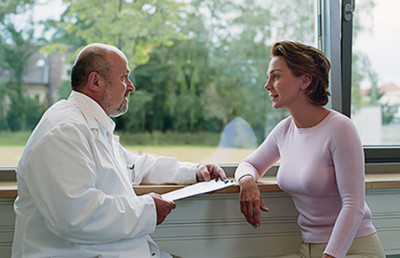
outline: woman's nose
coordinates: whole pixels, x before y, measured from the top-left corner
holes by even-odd
[[[129,80],[129,84],[128,87],[129,91],[133,91],[131,92],[135,91],[135,87],[131,80]]]
[[[269,79],[266,84],[265,83],[264,88],[268,91],[272,90],[271,89],[271,84]]]

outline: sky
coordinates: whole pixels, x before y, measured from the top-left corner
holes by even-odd
[[[61,0],[37,0],[32,10],[30,10],[25,13],[13,16],[13,20],[17,26],[21,29],[25,27],[29,22],[30,19],[32,18],[34,22],[43,21],[49,19],[59,19],[64,10],[65,10],[66,6]],[[40,37],[42,33],[42,26],[35,26],[35,36]]]
[[[66,7],[61,0],[37,0],[34,8],[35,20],[42,20],[51,18],[56,19],[58,19]]]
[[[376,5],[372,14],[363,16],[361,21],[367,21],[372,23],[372,32],[368,33],[360,34],[354,43],[353,50],[361,50],[369,56],[373,68],[378,74],[378,85],[382,85],[384,83],[393,82],[400,86],[400,16],[400,0],[375,0]],[[356,3],[356,10],[357,8],[357,4],[364,0],[358,0]]]

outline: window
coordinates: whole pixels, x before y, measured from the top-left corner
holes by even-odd
[[[352,118],[358,128],[363,144],[368,145],[400,145],[400,76],[398,70],[398,61],[400,58],[400,53],[398,50],[398,31],[400,27],[400,23],[397,10],[400,8],[400,2],[395,0],[381,1],[359,0],[355,10],[355,17],[353,53],[352,86]]]
[[[2,23],[0,37],[6,40],[3,46],[10,54],[24,50],[24,63],[36,65],[35,69],[26,69],[22,77],[17,77],[17,66],[0,57],[1,78],[0,83],[0,166],[16,166],[24,144],[36,120],[27,118],[25,111],[34,109],[20,103],[30,103],[36,107],[33,117],[38,118],[43,110],[37,102],[27,101],[29,94],[18,100],[7,89],[11,89],[15,92],[29,92],[33,87],[26,78],[36,78],[42,85],[40,94],[43,106],[48,106],[58,99],[67,97],[69,93],[69,82],[60,74],[65,74],[80,48],[88,42],[101,42],[116,45],[126,53],[131,66],[133,80],[137,90],[131,97],[129,112],[117,119],[117,134],[121,135],[121,142],[132,152],[151,152],[161,155],[174,156],[180,159],[199,162],[238,163],[254,150],[274,126],[287,114],[281,111],[273,111],[267,92],[263,88],[266,81],[266,72],[270,57],[269,48],[275,41],[284,39],[295,40],[317,46],[315,0],[294,0],[286,1],[260,0],[248,1],[244,0],[226,1],[206,0],[174,1],[160,0],[155,4],[144,4],[139,1],[110,1],[101,6],[95,1],[78,1],[71,7],[68,0],[59,6],[60,1],[36,1],[34,5],[24,5],[30,0],[20,0],[11,2],[19,6],[0,16]],[[60,6],[62,15],[43,18],[40,25],[37,18],[46,13],[56,14]],[[32,26],[21,26],[20,17],[31,17]],[[39,11],[53,5],[52,12]],[[18,11],[23,16],[15,16]],[[21,11],[24,6],[29,9]]]
[[[75,56],[83,45],[92,42],[102,42],[118,46],[125,52],[130,62],[133,80],[137,90],[131,97],[129,112],[116,120],[117,130],[123,144],[130,150],[137,153],[150,152],[196,162],[238,163],[254,150],[271,130],[287,113],[281,110],[273,110],[267,93],[263,87],[270,57],[269,48],[275,41],[285,39],[301,41],[318,47],[324,51],[331,60],[331,107],[351,116],[357,127],[364,145],[368,162],[400,162],[400,111],[400,80],[398,76],[396,62],[400,57],[395,45],[399,23],[395,13],[399,6],[396,0],[379,1],[358,0],[351,21],[341,23],[341,5],[351,5],[355,1],[301,0],[280,1],[264,0],[207,1],[187,0],[159,0],[153,5],[130,0],[108,3],[103,7],[90,0],[70,5],[72,1],[16,0],[0,11],[0,45],[0,167],[15,167],[29,135],[45,108],[59,99],[68,97],[70,90],[68,74]],[[92,15],[86,15],[90,8]]]
[[[351,116],[359,131],[365,151],[367,163],[378,163],[382,165],[372,164],[365,170],[373,172],[398,172],[398,163],[400,159],[400,140],[398,131],[399,127],[399,102],[398,98],[400,79],[396,70],[396,61],[400,56],[395,44],[400,23],[397,18],[395,10],[400,7],[398,1],[383,1],[361,0],[357,2],[354,14],[353,59],[352,58],[351,89]]]

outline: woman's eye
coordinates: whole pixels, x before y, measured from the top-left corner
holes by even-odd
[[[270,76],[267,76],[267,82],[271,80],[274,81],[276,81],[279,77],[279,76],[275,74],[271,74]]]

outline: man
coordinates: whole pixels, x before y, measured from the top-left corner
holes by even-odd
[[[109,116],[118,116],[127,111],[128,96],[135,88],[129,78],[128,62],[124,54],[115,47],[102,44],[92,44],[85,47],[78,56],[73,67],[71,77],[72,92],[68,100],[61,100],[46,111],[27,143],[17,169],[17,178],[19,195],[15,202],[16,222],[12,257],[162,257],[169,254],[161,253],[149,235],[155,230],[155,226],[161,223],[175,206],[174,202],[164,200],[161,196],[154,193],[137,197],[131,184],[150,183],[168,183],[172,182],[182,184],[225,177],[223,170],[218,165],[202,165],[186,162],[180,162],[174,158],[156,157],[149,155],[136,156],[130,153],[119,144],[118,137],[113,134],[115,125]]]

